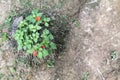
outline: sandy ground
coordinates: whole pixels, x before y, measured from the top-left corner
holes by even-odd
[[[68,39],[66,44],[67,46],[66,50],[63,52],[61,52],[61,54],[57,60],[56,62],[56,66],[53,68],[44,68],[44,66],[41,66],[41,67],[37,69],[31,68],[22,68],[25,66],[19,66],[18,69],[18,73],[22,72],[20,73],[22,74],[18,74],[13,78],[10,77],[11,75],[9,68],[12,66],[14,60],[14,56],[13,54],[9,52],[9,48],[7,51],[3,52],[0,53],[0,73],[1,73],[5,74],[8,78],[9,79],[4,78],[3,80],[54,80],[82,80],[82,78],[83,78],[85,73],[88,72],[89,74],[88,79],[83,79],[84,80],[120,80],[120,49],[119,51],[120,45],[120,26],[120,16],[120,8],[119,10],[120,4],[119,6],[120,1],[118,0],[89,0],[83,5],[79,3],[83,2],[79,0],[63,0],[65,1],[63,6],[59,9],[59,11],[69,15],[72,16],[78,17],[76,21],[71,24],[72,28],[70,32],[70,35]],[[0,12],[1,18],[0,22],[1,24],[6,15],[4,14],[8,14],[5,12],[8,11],[13,8],[8,6],[14,4],[8,0],[1,0],[0,4],[0,8],[1,14]],[[115,59],[112,59],[111,54],[112,56],[112,51],[117,51]],[[52,0],[52,2],[57,3],[60,1],[58,0]],[[55,4],[49,2],[50,7],[51,6]],[[80,25],[76,26],[77,23],[80,23]]]

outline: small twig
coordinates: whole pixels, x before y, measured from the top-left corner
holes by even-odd
[[[105,79],[102,73],[99,69],[98,67],[97,70],[98,74],[99,73],[101,78],[103,79],[101,80],[105,80]]]

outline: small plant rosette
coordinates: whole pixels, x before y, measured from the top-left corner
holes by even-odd
[[[57,49],[56,44],[54,42],[54,37],[48,28],[51,27],[51,18],[44,15],[43,13],[39,12],[39,10],[35,9],[31,12],[31,14],[27,16],[22,20],[18,26],[18,28],[15,33],[14,38],[16,41],[18,46],[17,48],[20,52],[20,50],[27,51],[25,52],[29,55],[33,55],[34,57],[43,58],[50,55],[50,54],[54,53],[55,49]]]

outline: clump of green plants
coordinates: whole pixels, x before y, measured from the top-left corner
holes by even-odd
[[[88,73],[90,72],[85,72],[82,78],[82,80],[88,80],[90,74]]]
[[[115,50],[111,52],[111,56],[112,60],[116,60],[118,57],[118,51]]]
[[[48,56],[53,53],[56,48],[57,50],[56,45],[54,42],[54,37],[50,31],[49,29],[51,26],[51,18],[47,16],[46,16],[42,13],[38,11],[40,10],[34,9],[35,10],[31,11],[31,14],[27,16],[22,20],[18,26],[18,30],[17,28],[16,32],[14,36],[15,41],[16,40],[18,48],[17,46],[17,48],[20,52],[20,50],[25,51],[27,51],[25,52],[29,55],[33,55],[35,57],[41,58],[40,59],[45,57]]]

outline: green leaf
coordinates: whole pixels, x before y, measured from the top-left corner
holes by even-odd
[[[22,50],[22,45],[18,45],[18,50]]]
[[[48,23],[51,19],[50,18],[46,18],[46,20]]]
[[[49,35],[50,40],[53,40],[54,38],[52,34]]]
[[[37,50],[41,51],[44,49],[40,48]],[[42,45],[38,46],[41,47],[41,46]]]
[[[45,18],[43,18],[43,21],[46,22],[48,20]]]
[[[35,34],[33,32],[32,36],[35,37]]]
[[[43,14],[44,13],[39,13],[36,15],[41,17]]]
[[[14,73],[16,72],[16,69],[13,67],[11,67],[10,70],[13,74]]]
[[[29,49],[31,49],[32,45],[31,47],[31,44],[29,44],[25,46]]]
[[[45,43],[49,43],[49,37],[47,37],[43,40],[45,40]]]
[[[43,29],[43,34],[49,34],[50,33],[49,30],[45,29],[44,31]]]
[[[39,33],[38,32],[34,33],[37,35],[35,36],[39,36]]]
[[[32,22],[33,24],[37,21],[35,19],[31,19],[30,22]]]
[[[28,48],[25,46],[23,46],[23,49],[26,50]]]
[[[39,37],[39,33],[37,32],[32,34],[34,42],[37,42]]]
[[[28,49],[27,52],[28,54],[32,54],[34,50],[32,49]]]
[[[31,31],[36,32],[36,30],[34,29]]]
[[[48,27],[50,25],[46,22],[45,21],[45,26]]]
[[[47,67],[54,67],[55,63],[55,61],[53,60],[47,60]]]
[[[43,28],[40,26],[36,26],[37,28],[37,30],[39,30]]]
[[[24,26],[23,23],[23,22],[22,20],[18,26],[18,28],[20,28]]]
[[[31,43],[32,45],[33,41],[28,38],[28,43]]]
[[[43,20],[44,22],[48,22],[52,19],[48,18],[44,18]]]
[[[27,32],[27,28],[25,28],[21,29],[25,32]]]
[[[5,19],[5,24],[4,22],[5,26],[10,27],[12,19],[13,18],[8,17],[10,18]]]
[[[34,40],[36,44],[38,40],[38,39],[36,37]]]
[[[7,40],[8,38],[7,33],[3,33],[2,36],[2,40],[3,42]]]
[[[50,46],[52,49],[57,49],[56,45],[54,45],[56,44],[52,42],[51,41]]]
[[[48,51],[46,50],[41,51],[43,52],[43,57],[45,57],[49,55]]]
[[[34,45],[33,48],[34,50],[38,50],[39,46],[40,45]]]
[[[38,9],[34,9],[32,12],[33,15],[36,15],[38,13]]]
[[[82,80],[88,80],[89,76],[90,76],[89,72],[85,72],[82,78]]]
[[[30,24],[29,27],[30,31],[36,32],[37,30],[37,28],[32,24]]]
[[[41,25],[39,24],[43,22],[41,21],[42,20],[38,21],[37,20],[36,25]]]
[[[31,31],[33,31],[31,30],[35,27],[31,24],[28,26]]]
[[[34,18],[33,17],[33,16],[29,15],[31,16],[26,17],[26,20],[30,20],[29,21]]]
[[[53,49],[50,49],[48,51],[50,55],[53,51],[51,50]]]
[[[42,52],[38,52],[38,53],[37,57],[40,58],[42,58]]]

